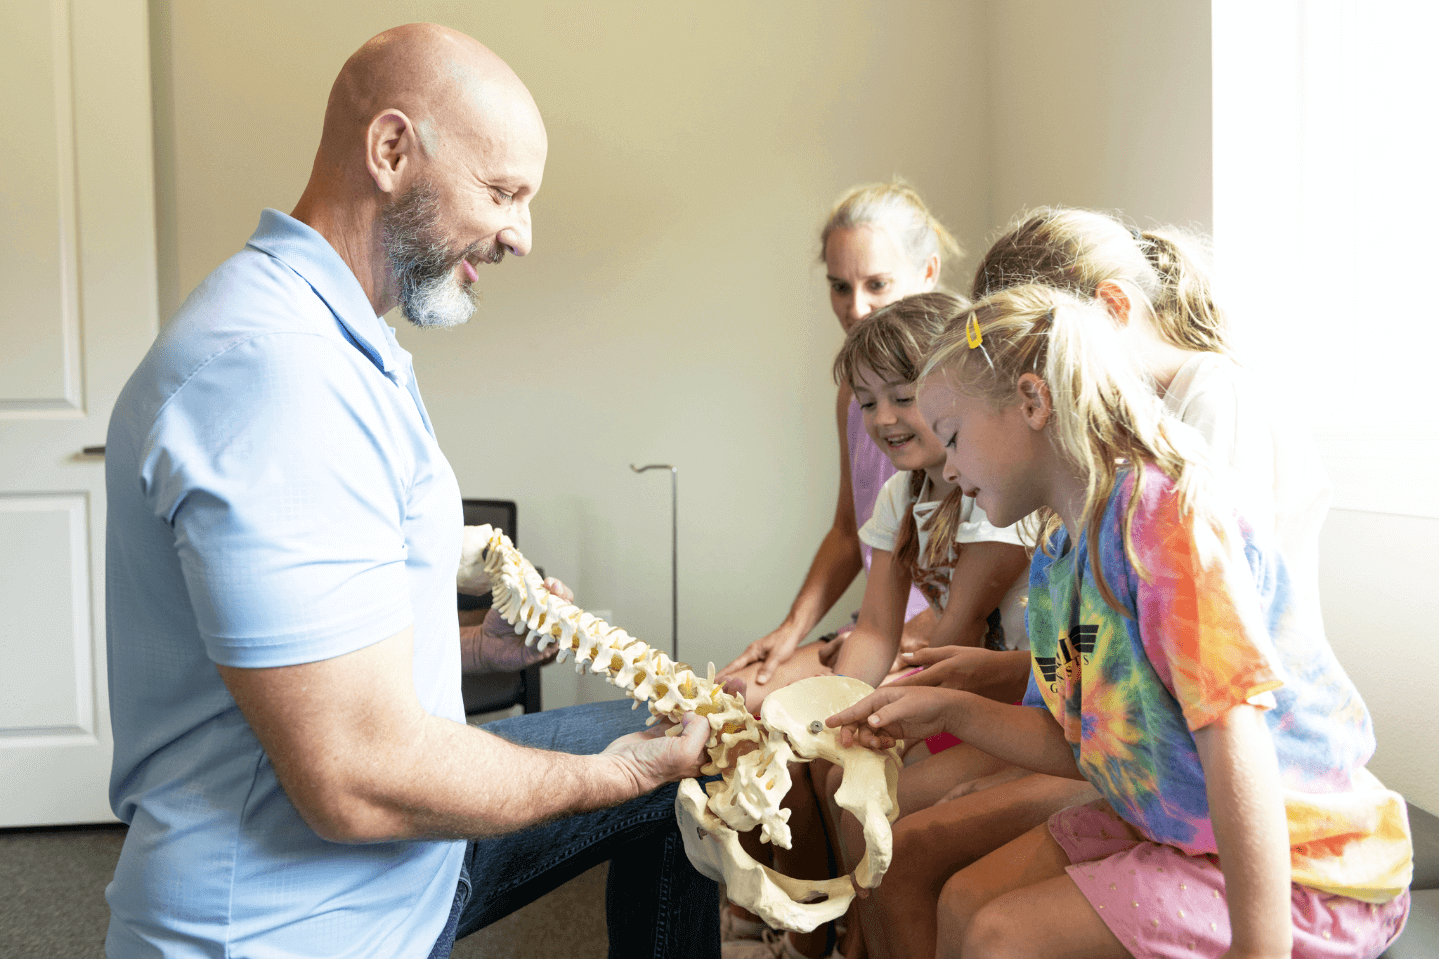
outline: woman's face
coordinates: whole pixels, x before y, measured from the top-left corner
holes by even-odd
[[[832,309],[846,333],[857,322],[878,308],[908,295],[934,290],[937,281],[939,265],[937,256],[918,266],[911,262],[886,229],[869,224],[834,230],[827,239],[825,257]]]

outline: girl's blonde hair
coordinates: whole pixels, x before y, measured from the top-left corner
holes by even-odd
[[[1086,491],[1079,524],[1087,533],[1090,565],[1105,601],[1122,611],[1103,575],[1098,551],[1105,510],[1122,472],[1137,464],[1152,464],[1177,484],[1181,511],[1197,510],[1207,462],[1200,437],[1166,414],[1152,384],[1121,346],[1112,322],[1105,321],[1103,305],[1043,284],[1031,283],[995,292],[952,321],[933,345],[922,375],[940,374],[959,392],[985,400],[1001,409],[1017,399],[1020,377],[1033,372],[1048,390],[1052,411],[1046,426],[1055,449],[1086,478]],[[1143,493],[1144,471],[1137,468],[1122,532],[1126,555],[1142,577],[1147,575],[1131,544],[1131,521]],[[1062,521],[1052,510],[1044,510],[1040,542],[1046,547]]]
[[[837,200],[821,230],[820,262],[824,261],[829,237],[836,230],[871,225],[888,230],[914,268],[922,268],[933,255],[939,255],[942,264],[946,258],[959,259],[964,255],[958,242],[931,212],[915,190],[900,177],[887,182],[864,184],[851,188]]]
[[[860,369],[868,369],[885,382],[917,383],[929,348],[953,320],[965,313],[969,305],[965,299],[943,292],[928,292],[904,297],[877,310],[852,326],[835,360],[833,371],[836,382],[857,388]],[[962,516],[962,492],[957,489],[950,493],[926,523],[931,535],[922,564],[931,568],[943,560]],[[918,532],[912,509],[905,512],[895,541],[893,555],[895,565],[913,581],[920,558],[918,554]],[[924,484],[925,470],[910,471],[910,500],[917,498]]]
[[[1107,280],[1127,281],[1140,291],[1153,311],[1157,330],[1165,341],[1182,349],[1233,354],[1227,317],[1214,298],[1211,262],[1207,239],[1171,226],[1141,231],[1108,214],[1073,208],[1042,208],[1025,214],[991,247],[976,271],[972,292],[976,300],[1021,283],[1043,283],[1092,299],[1100,283]]]

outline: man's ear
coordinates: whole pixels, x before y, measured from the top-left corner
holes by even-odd
[[[414,126],[404,113],[396,109],[388,109],[374,116],[366,131],[366,166],[379,191],[388,194],[398,193],[409,176],[409,168],[418,145]]]
[[[1118,280],[1109,279],[1100,282],[1096,288],[1095,298],[1102,302],[1117,324],[1122,328],[1129,324],[1133,304],[1130,296],[1122,284]]]
[[[1017,385],[1020,401],[1021,414],[1030,428],[1036,431],[1042,430],[1053,412],[1052,400],[1048,384],[1034,373],[1027,372],[1021,375]]]

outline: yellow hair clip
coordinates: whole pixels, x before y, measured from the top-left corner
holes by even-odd
[[[969,348],[973,349],[982,345],[982,333],[975,314],[971,313],[968,320],[966,328],[966,338]]]

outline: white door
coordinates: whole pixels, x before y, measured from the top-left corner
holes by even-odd
[[[0,75],[13,133],[0,180],[0,574],[0,827],[113,820],[106,798],[111,754],[104,638],[104,455],[83,451],[102,444],[114,398],[156,334],[157,312],[148,32],[145,0],[0,0],[0,33],[7,37]]]

